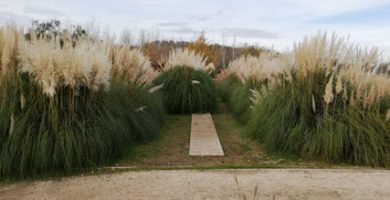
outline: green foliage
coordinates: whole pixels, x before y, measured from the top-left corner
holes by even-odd
[[[160,74],[155,81],[155,85],[163,84],[163,101],[166,109],[168,113],[174,113],[179,114],[201,112],[207,112],[212,111],[217,107],[216,98],[216,89],[214,83],[212,79],[205,71],[195,70],[193,68],[184,66],[178,66],[171,69]]]
[[[43,39],[47,39],[49,40],[57,38],[55,37],[59,37],[62,39],[59,40],[63,40],[62,36],[67,35],[69,35],[73,42],[76,42],[80,38],[88,36],[87,30],[82,27],[83,26],[77,25],[70,25],[66,28],[62,27],[61,25],[61,21],[53,19],[54,20],[44,21],[36,21],[38,20],[33,21],[32,26],[28,33],[25,35],[26,39],[31,40],[31,36],[33,32],[38,38]]]
[[[21,178],[43,173],[58,173],[69,172],[84,168],[112,162],[122,154],[124,149],[141,142],[148,141],[156,136],[163,118],[163,105],[158,93],[149,93],[146,87],[127,86],[117,83],[113,83],[110,90],[92,91],[85,87],[80,87],[77,91],[67,88],[59,88],[53,97],[49,97],[43,94],[42,89],[24,73],[17,81],[9,81],[3,82],[1,92],[7,97],[2,99],[0,127],[0,177]],[[20,97],[23,93],[25,100],[24,104]]]
[[[149,93],[148,91],[149,87],[142,87],[133,85],[125,87],[120,84],[114,84],[114,85],[107,96],[107,104],[113,107],[116,105],[120,105],[115,109],[122,109],[115,112],[119,114],[116,118],[123,120],[129,127],[127,131],[131,133],[134,141],[138,143],[141,143],[149,141],[157,136],[159,132],[159,128],[163,121],[165,115],[164,108],[160,92]],[[111,98],[115,96],[116,100]]]
[[[255,90],[260,89],[262,84],[254,80],[249,80],[243,84],[235,75],[231,75],[225,79],[221,84],[219,88],[219,92],[223,101],[227,102],[231,111],[235,118],[239,120],[241,123],[245,123],[248,119],[250,111],[250,107],[253,103],[251,100],[252,93],[251,90]]]
[[[328,79],[323,73],[318,71],[313,74],[309,75],[307,79],[299,80],[293,75],[291,82],[284,80],[271,90],[264,94],[254,106],[253,110],[246,125],[246,132],[251,136],[263,143],[267,151],[295,154],[308,159],[320,159],[333,162],[345,162],[358,165],[381,166],[387,166],[390,162],[390,123],[386,121],[383,115],[384,107],[388,106],[388,97],[385,97],[379,104],[377,109],[364,110],[350,106],[345,106],[348,102],[340,96],[335,96],[334,100],[331,104],[327,105],[323,103],[322,94],[317,91],[323,91]],[[315,99],[315,106],[311,99]]]
[[[229,75],[228,77],[224,78],[222,82],[218,85],[218,89],[219,95],[224,102],[229,102],[233,88],[237,85],[240,85],[240,81],[239,80],[235,75]]]

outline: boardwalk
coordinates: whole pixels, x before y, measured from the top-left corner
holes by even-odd
[[[192,117],[191,130],[190,147],[189,154],[192,156],[223,156],[224,154],[222,147],[215,128],[210,112],[206,114],[193,114]]]

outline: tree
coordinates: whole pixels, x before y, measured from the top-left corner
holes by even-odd
[[[206,61],[207,64],[212,63],[215,65],[213,66],[218,66],[219,64],[218,56],[216,52],[216,51],[213,50],[207,42],[204,31],[202,31],[199,37],[193,42],[189,43],[188,48],[195,51],[196,53],[200,53],[201,54],[205,57]]]
[[[66,28],[61,27],[61,22],[58,20],[52,19],[54,20],[40,22],[40,21],[36,20],[32,22],[32,26],[29,32],[25,35],[26,39],[32,40],[31,35],[33,33],[34,33],[38,39],[42,39],[51,40],[55,39],[60,36],[60,41],[62,41],[63,40],[65,36],[69,36],[71,39],[73,43],[74,43],[82,37],[88,36],[87,32],[82,26],[78,25],[71,25]]]

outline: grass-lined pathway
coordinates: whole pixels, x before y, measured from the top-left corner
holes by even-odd
[[[225,104],[219,104],[219,110],[211,114],[224,154],[224,156],[189,156],[191,128],[191,115],[169,115],[166,120],[162,129],[161,137],[149,143],[138,146],[127,153],[121,161],[115,164],[118,168],[127,167],[140,169],[173,168],[246,168],[283,167],[333,167],[333,164],[321,162],[307,162],[291,156],[285,155],[268,155],[263,152],[260,145],[255,141],[242,135],[242,127],[232,116]]]
[[[189,154],[192,156],[223,156],[224,154],[221,144],[219,139],[210,113],[205,114],[193,114],[191,122],[191,130],[190,145]]]

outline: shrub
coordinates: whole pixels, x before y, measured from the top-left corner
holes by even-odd
[[[145,59],[135,51],[121,51],[119,58],[114,56],[110,61],[103,43],[90,41],[80,41],[59,45],[56,41],[38,40],[24,41],[17,30],[6,28],[0,30],[1,73],[0,86],[0,177],[25,177],[43,173],[62,173],[112,162],[120,156],[124,150],[140,142],[148,141],[156,136],[163,117],[163,106],[159,92],[151,83],[153,79],[152,72],[142,63]]]
[[[327,36],[321,34],[315,37],[308,38],[295,46],[294,53],[294,68],[284,76],[275,78],[274,82],[257,91],[254,107],[246,127],[248,133],[262,142],[268,152],[280,152],[296,154],[308,159],[321,159],[334,162],[346,162],[359,165],[382,166],[388,165],[390,161],[390,124],[386,116],[389,107],[388,100],[390,96],[390,90],[389,77],[382,75],[377,75],[370,73],[376,65],[377,54],[375,50],[364,53],[360,50],[355,51],[353,46],[349,46],[342,40],[334,36],[329,40]]]
[[[110,129],[112,123],[117,124],[110,111],[104,105],[104,90],[109,87],[109,74],[111,66],[105,57],[105,53],[93,45],[81,43],[75,48],[71,46],[61,48],[57,48],[55,43],[38,40],[30,43],[20,40],[14,48],[18,48],[14,65],[9,67],[16,73],[10,73],[3,71],[2,76],[5,81],[2,92],[8,94],[10,98],[3,98],[1,108],[7,108],[7,113],[2,113],[2,119],[10,123],[2,123],[1,132],[3,140],[0,162],[0,176],[22,176],[49,171],[69,171],[94,164],[100,164],[112,158],[111,154],[116,154],[129,138],[120,125]],[[15,87],[5,87],[11,84]]]
[[[303,157],[311,159],[321,159],[336,162],[346,162],[361,165],[383,166],[389,163],[389,123],[384,120],[380,113],[365,112],[361,110],[348,108],[344,109],[332,104],[333,107],[328,109],[327,113],[320,114],[318,111],[314,112],[312,102],[304,90],[303,85],[300,85],[301,91],[297,91],[297,84],[286,82],[279,85],[262,96],[255,105],[246,127],[248,133],[263,143],[267,151],[272,152],[280,152],[300,155]],[[321,109],[316,104],[316,109]]]
[[[117,47],[113,46],[110,50],[109,56],[113,65],[112,76],[112,81],[115,86],[111,90],[117,94],[123,105],[125,116],[120,117],[127,120],[130,131],[137,142],[144,142],[154,138],[159,132],[159,128],[163,121],[164,115],[164,108],[161,95],[159,90],[162,86],[156,86],[152,83],[158,74],[155,70],[152,69],[151,62],[137,49],[130,49],[127,47]]]
[[[208,112],[214,110],[216,107],[216,89],[213,80],[209,74],[214,70],[213,64],[206,65],[205,58],[201,55],[187,49],[176,49],[170,53],[168,58],[165,59],[165,64],[162,73],[159,75],[154,83],[157,85],[161,85],[163,90],[163,100],[167,112],[180,114],[196,112]]]
[[[264,53],[257,57],[253,56],[242,56],[230,63],[228,69],[224,73],[229,75],[222,75],[227,76],[221,83],[219,88],[222,99],[227,102],[233,114],[240,122],[245,123],[248,119],[250,111],[250,107],[253,105],[252,98],[253,92],[261,89],[262,85],[267,84],[268,80],[283,73],[288,67],[288,60],[286,56],[282,55],[275,55],[271,53]]]
[[[236,85],[241,85],[241,84],[238,78],[233,74],[228,74],[226,73],[222,74],[223,73],[219,74],[217,78],[220,79],[221,79],[218,83],[218,89],[219,95],[224,102],[229,102],[233,88],[235,88]],[[218,78],[222,76],[225,76],[221,78]]]
[[[287,54],[275,56],[268,54],[258,57],[242,57],[230,63],[229,67],[226,73],[231,75],[224,79],[220,86],[220,92],[224,100],[228,102],[234,115],[245,124],[246,133],[264,144],[265,149],[269,152],[279,152],[298,155],[310,159],[320,159],[333,162],[345,162],[359,165],[384,166],[390,164],[390,89],[390,78],[383,74],[376,74],[378,63],[378,51],[374,49],[367,51],[362,50],[353,45],[348,45],[343,38],[338,38],[334,35],[329,39],[326,34],[320,34],[314,37],[308,37],[295,46],[291,59],[285,59]]]
[[[247,81],[243,83],[238,79],[236,75],[231,74],[226,78],[225,78],[219,86],[219,92],[222,100],[226,102],[235,118],[242,123],[245,123],[248,119],[251,107],[253,103],[252,100],[252,94],[253,90],[261,89],[262,84],[252,79]]]
[[[216,89],[214,85],[213,81],[209,75],[204,71],[196,70],[190,67],[184,66],[178,66],[174,68],[164,72],[156,79],[155,84],[158,85],[163,85],[163,99],[165,107],[168,113],[175,113],[180,114],[198,112],[206,112],[214,110],[216,107]]]

